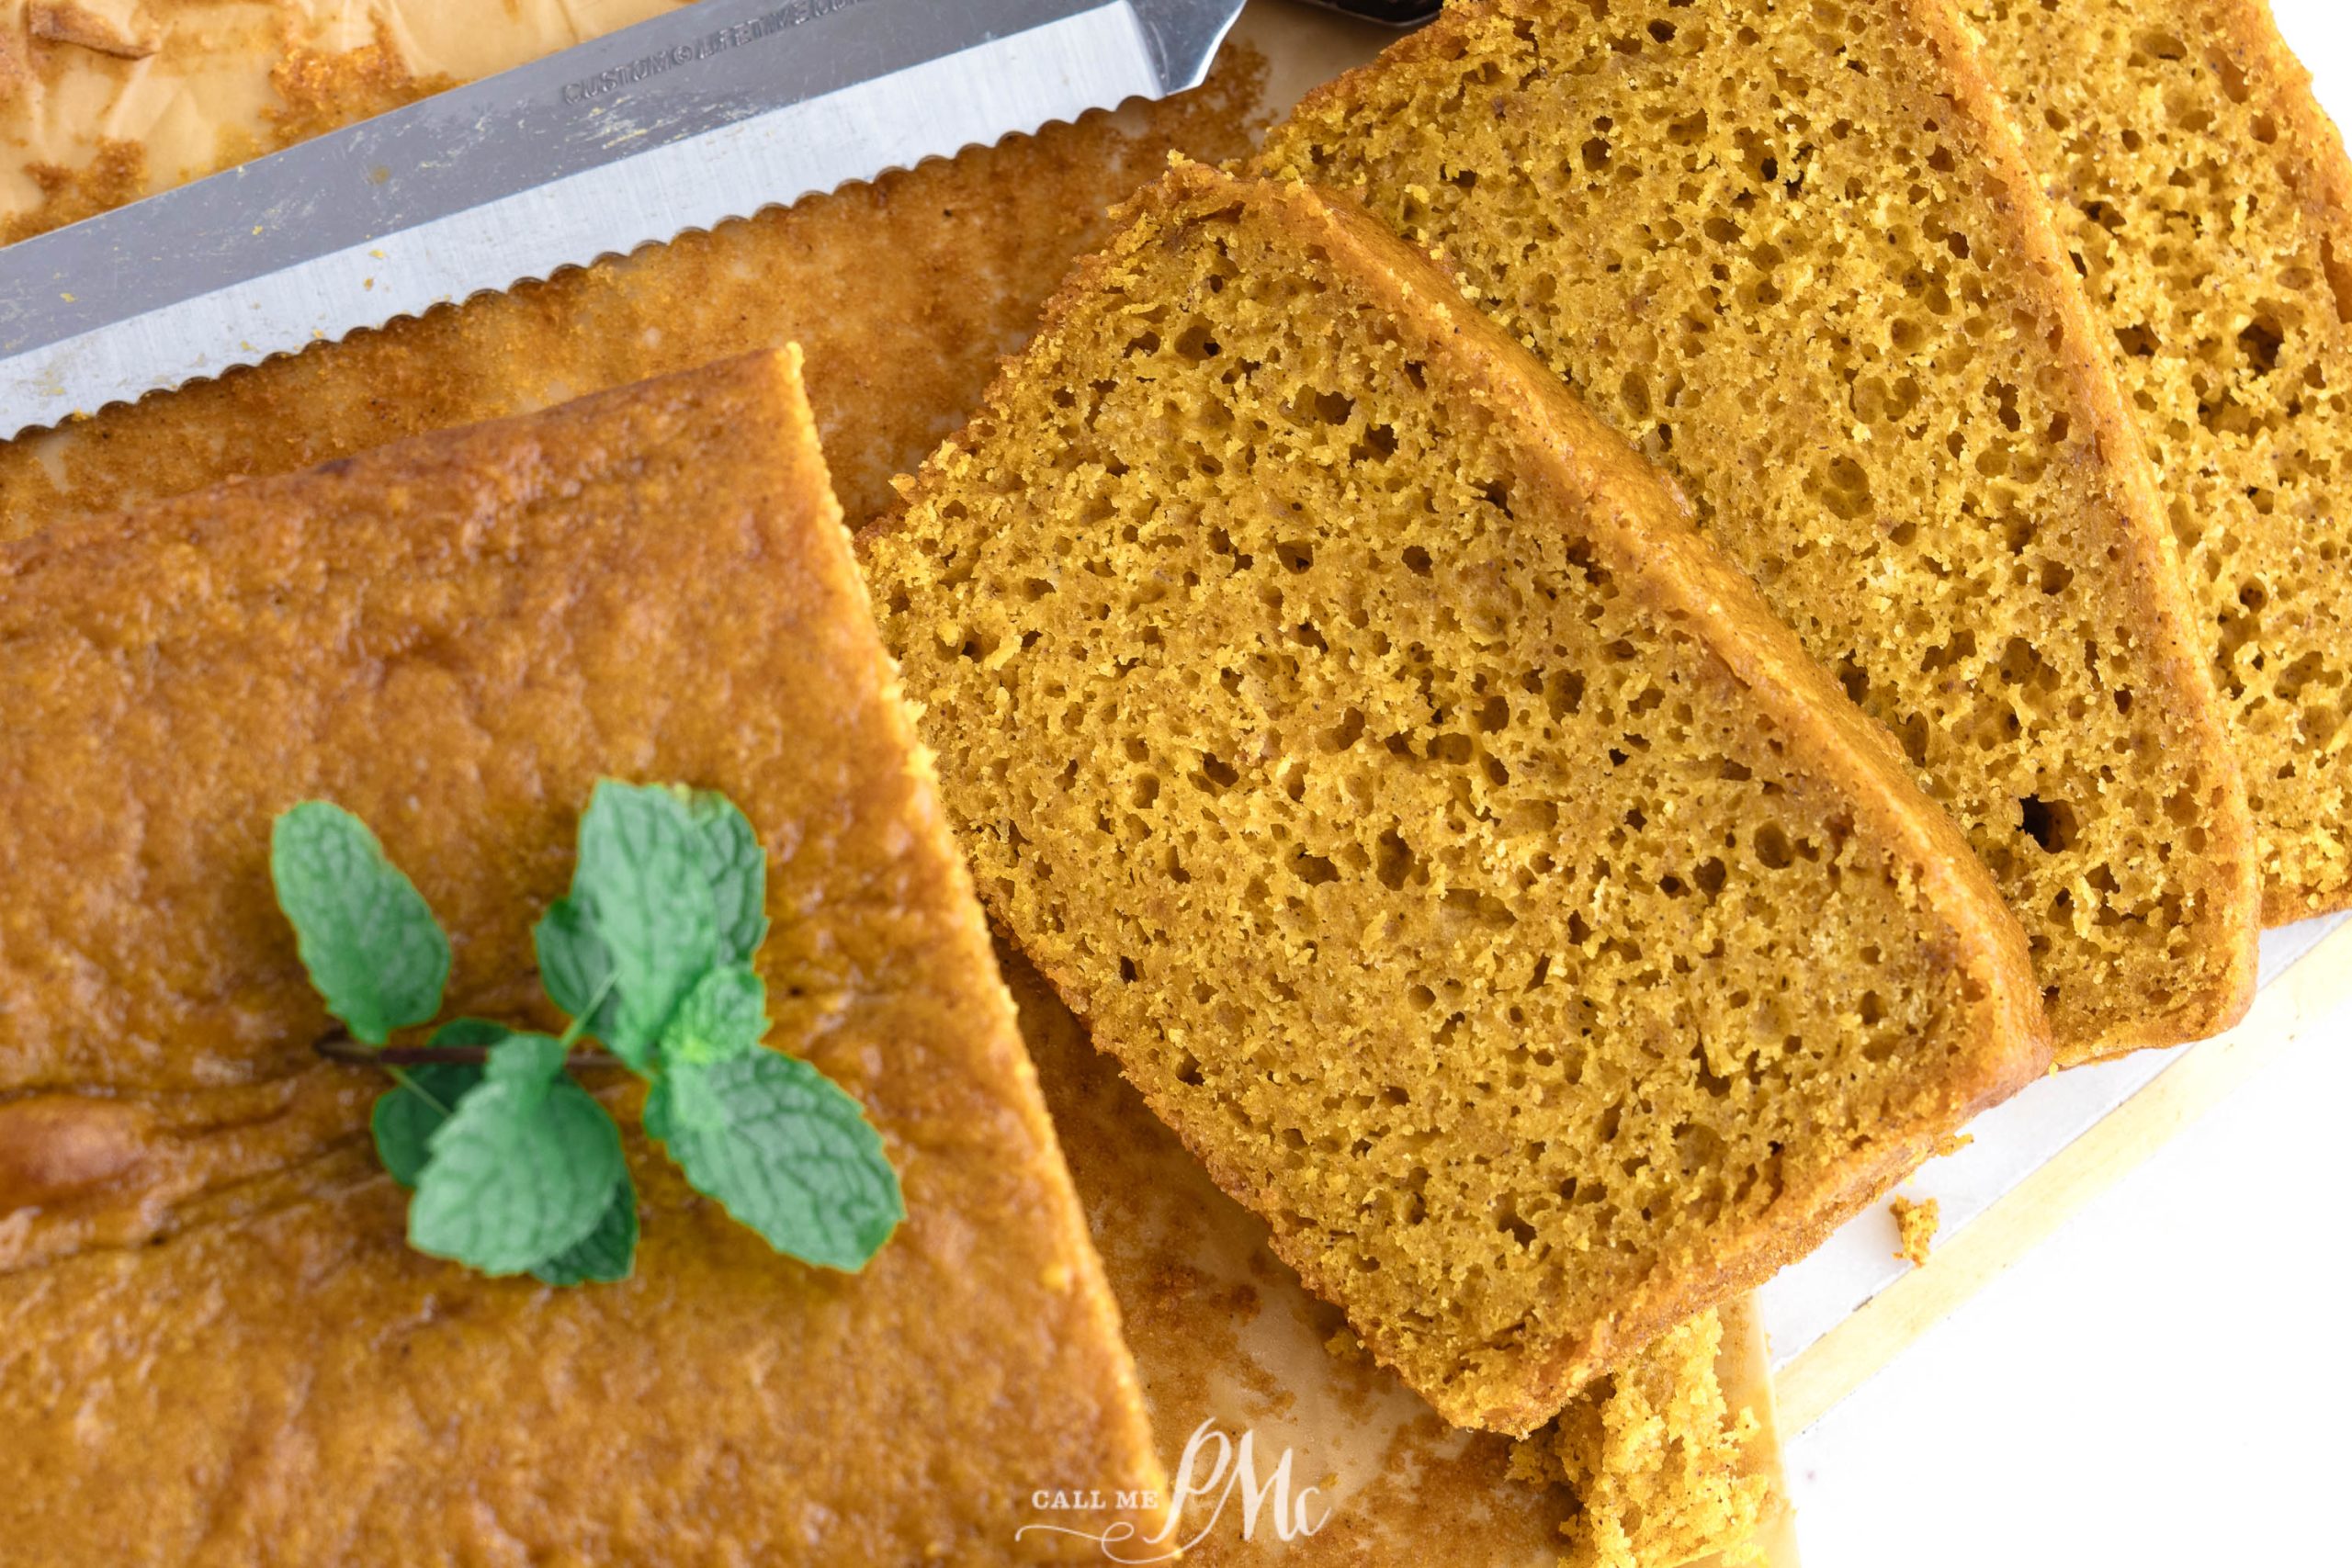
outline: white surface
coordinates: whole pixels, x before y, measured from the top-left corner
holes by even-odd
[[[2267,1568],[2270,1564],[2352,1563],[2352,1529],[2340,1517],[2352,1479],[2352,1335],[2345,1328],[2352,1272],[2346,1263],[2344,1110],[2352,1106],[2352,1012],[2310,1032],[2262,1077],[2212,1111],[1935,1329],[1788,1449],[1806,1568]],[[2271,0],[2282,29],[2317,75],[2321,98],[2340,124],[2352,126],[2352,5],[2346,0]]]
[[[2342,1113],[2352,1101],[2352,1015],[2305,1036],[2265,1074],[2204,1117],[1790,1445],[1787,1455],[1805,1568],[2253,1568],[2352,1561],[2341,1506],[2352,1481],[2352,1342],[2346,1336]]]
[[[1912,1200],[1933,1198],[1939,1205],[1940,1235],[1958,1233],[2056,1154],[2174,1064],[2188,1045],[2072,1071],[2038,1082],[1970,1124],[1971,1144],[1951,1156],[1929,1161],[1901,1190]],[[1775,1367],[1784,1366],[1910,1269],[1894,1251],[1896,1233],[1888,1210],[1881,1203],[1863,1212],[1809,1257],[1778,1275],[1758,1294]],[[2261,980],[2265,985],[2347,919],[2340,915],[2267,933],[2262,942]]]

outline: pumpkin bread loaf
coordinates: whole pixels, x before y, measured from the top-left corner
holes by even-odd
[[[0,1537],[8,1561],[41,1564],[579,1562],[855,1564],[1035,1561],[1036,1488],[1164,1489],[1125,1346],[961,863],[874,627],[790,357],[765,353],[507,423],[457,432],[0,546],[0,881],[29,895],[0,904]],[[767,847],[770,936],[760,953],[781,1045],[808,1057],[865,1103],[905,1182],[907,1222],[861,1274],[819,1270],[775,1253],[628,1135],[646,1224],[633,1278],[574,1290],[481,1276],[409,1248],[400,1192],[367,1141],[379,1073],[321,1063],[310,1046],[331,1028],[273,897],[267,853],[274,814],[305,796],[335,798],[372,824],[453,933],[452,1009],[537,1023],[531,921],[570,882],[578,814],[604,773],[723,789]]]
[[[2253,831],[2220,708],[2163,538],[2153,478],[2020,151],[1946,1],[1476,0],[1310,98],[1269,139],[1268,165],[1355,190],[1377,216],[1456,268],[1464,288],[1592,403],[1597,413],[1683,481],[1705,530],[1858,703],[1896,736],[1912,773],[1961,824],[2027,930],[2063,1061],[2200,1037],[2233,1021],[2251,999],[2258,905]]]
[[[2261,0],[1965,0],[1991,74],[2006,95],[2164,484],[2168,522],[2233,731],[2260,836],[2266,918],[2274,924],[2352,906],[2352,525],[2343,491],[2352,448],[2352,164]]]
[[[1113,246],[1084,263],[971,424],[911,481],[906,509],[865,536],[867,578],[985,901],[1219,1183],[1269,1221],[1274,1247],[1412,1387],[1454,1423],[1525,1433],[1604,1367],[1772,1271],[1927,1153],[1941,1134],[2041,1071],[2047,1055],[2021,935],[1959,835],[1907,781],[1890,746],[1694,533],[1671,490],[1413,253],[1350,203],[1185,164],[1136,201]]]

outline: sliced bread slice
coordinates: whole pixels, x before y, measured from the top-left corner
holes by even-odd
[[[2019,148],[1946,0],[1822,0],[1768,6],[1739,0],[1476,0],[1305,103],[1269,142],[1270,164],[1355,190],[1388,224],[1443,254],[1472,295],[1687,488],[1704,530],[1861,705],[1897,736],[1914,773],[1966,831],[2028,931],[2063,1061],[2201,1037],[2233,1021],[2251,1000],[2258,908],[2252,826],[2219,704],[2162,537],[2154,481]]]
[[[2261,0],[1964,0],[1993,78],[2005,92],[2161,477],[2169,521],[2216,681],[2230,709],[2233,738],[2261,839],[2266,919],[2274,924],[2352,907],[2352,525],[2340,491],[2352,447],[2352,162]]]
[[[985,901],[1221,1185],[1268,1219],[1276,1250],[1451,1421],[1524,1433],[1586,1382],[1670,1325],[1762,1279],[1917,1160],[1951,1127],[2040,1072],[2047,1055],[2021,934],[1958,833],[1907,780],[1890,745],[1692,530],[1670,489],[1418,256],[1363,213],[1313,190],[1183,166],[1136,201],[1114,245],[1083,264],[969,427],[926,463],[902,512],[864,536],[868,581]]]
[[[1767,1555],[1750,1568],[1787,1568],[1794,1560],[1771,1549],[1789,1515],[1770,1385],[1752,1297],[1689,1320],[1586,1389],[1554,1421],[1523,1441],[1452,1429],[1352,1340],[1338,1310],[1312,1296],[1268,1249],[1266,1224],[1223,1194],[1017,949],[998,953],[1042,1088],[1173,1470],[1205,1422],[1230,1440],[1252,1439],[1256,1476],[1270,1478],[1288,1458],[1291,1487],[1255,1516],[1216,1507],[1216,1490],[1179,1496],[1168,1545],[1182,1544],[1185,1568],[1353,1568],[1379,1564],[1476,1563],[1499,1568],[1622,1568],[1628,1563],[1685,1563],[1760,1540]],[[1216,1445],[1203,1436],[1192,1483],[1208,1485]]]

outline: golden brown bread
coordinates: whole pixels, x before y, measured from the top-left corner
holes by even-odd
[[[2048,1049],[2019,932],[1953,828],[1909,784],[1888,745],[1701,539],[1657,476],[1395,238],[1350,204],[1186,164],[1131,207],[1118,240],[1082,265],[967,431],[925,464],[902,513],[864,536],[866,577],[943,773],[943,797],[993,912],[1225,1188],[1269,1219],[1276,1248],[1410,1384],[1457,1423],[1527,1431],[1600,1369],[1798,1255],[1971,1113],[2037,1075]]]
[[[2253,823],[2165,540],[2151,473],[2018,143],[1946,0],[1829,0],[1763,7],[1739,0],[1473,0],[1306,101],[1269,139],[1265,164],[1351,189],[1408,238],[1441,252],[1467,291],[1688,490],[1704,529],[1855,699],[1897,737],[1915,774],[1963,828],[2027,930],[2064,1062],[2202,1037],[2234,1021],[2252,998],[2258,900]]]
[[[2261,0],[1964,0],[1984,43],[1988,70],[2006,96],[2165,486],[2167,517],[2260,829],[2266,919],[2275,925],[2352,905],[2352,535],[2341,494],[2352,429],[2352,163]]]
[[[514,1559],[643,1563],[1016,1562],[1039,1485],[1141,1491],[1163,1485],[1123,1344],[973,899],[871,620],[789,357],[772,354],[120,516],[70,523],[0,550],[0,881],[49,891],[0,907],[0,1541],[28,1562],[429,1563]],[[865,1103],[905,1183],[909,1219],[862,1275],[815,1270],[775,1254],[631,1139],[646,1233],[632,1280],[566,1291],[481,1277],[408,1249],[400,1195],[366,1147],[367,1071],[318,1064],[309,1046],[328,1026],[272,898],[266,852],[272,816],[299,797],[331,796],[373,824],[454,936],[450,1010],[529,1017],[531,919],[568,884],[577,813],[605,773],[720,788],[742,807],[770,853],[765,973],[778,1034]],[[635,1086],[605,1089],[633,1128]]]

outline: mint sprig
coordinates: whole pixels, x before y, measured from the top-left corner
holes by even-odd
[[[764,985],[756,972],[744,963],[712,967],[690,990],[664,1027],[661,1042],[663,1062],[672,1069],[733,1059],[758,1048],[767,1030]]]
[[[400,1186],[413,1190],[429,1156],[431,1136],[449,1117],[455,1106],[481,1081],[483,1067],[478,1064],[431,1063],[396,1070],[396,1088],[378,1098],[371,1119],[371,1129],[380,1161]],[[439,1028],[431,1038],[432,1046],[492,1046],[509,1032],[503,1026],[474,1019],[459,1019]]]
[[[581,905],[569,896],[551,904],[533,931],[543,988],[570,1019],[587,1019],[585,1032],[610,1043],[616,1032],[617,998],[611,993],[615,979],[612,960]]]
[[[431,1136],[450,1117],[450,1110],[485,1076],[483,1065],[434,1062],[396,1070],[400,1087],[378,1099],[371,1124],[379,1156],[390,1175],[401,1187],[413,1190],[428,1160]],[[618,1280],[630,1276],[639,1231],[635,1187],[625,1167],[619,1172],[603,1215],[582,1241],[532,1266],[530,1272],[546,1283],[560,1286],[593,1280]],[[433,1047],[491,1047],[506,1039],[510,1032],[503,1026],[479,1019],[458,1019],[442,1026],[432,1037]]]
[[[529,1272],[552,1286],[625,1279],[632,1272],[639,1221],[635,1190],[610,1112],[571,1076],[573,1044],[592,1036],[650,1084],[643,1122],[693,1184],[778,1250],[820,1266],[854,1271],[870,1260],[905,1215],[899,1179],[860,1104],[807,1062],[766,1049],[765,987],[751,962],[765,934],[765,855],[743,814],[716,793],[600,782],[582,818],[574,884],[534,928],[545,990],[572,1021],[560,1039],[467,1018],[445,1022],[425,1045],[369,1053],[397,1081],[377,1102],[371,1123],[380,1159],[397,1182],[411,1190],[411,1245],[495,1275]],[[357,818],[324,802],[307,802],[281,816],[273,837],[273,876],[312,982],[355,1037],[380,1048],[394,1031],[428,1021],[440,1009],[450,949],[424,899]]]
[[[748,964],[764,940],[770,925],[764,912],[765,854],[748,819],[722,795],[716,792],[673,791],[698,835],[703,870],[711,888],[722,960]]]
[[[545,1283],[560,1287],[593,1281],[610,1282],[628,1279],[633,1270],[635,1250],[639,1234],[637,1194],[625,1168],[597,1224],[581,1242],[533,1266],[530,1273]]]

